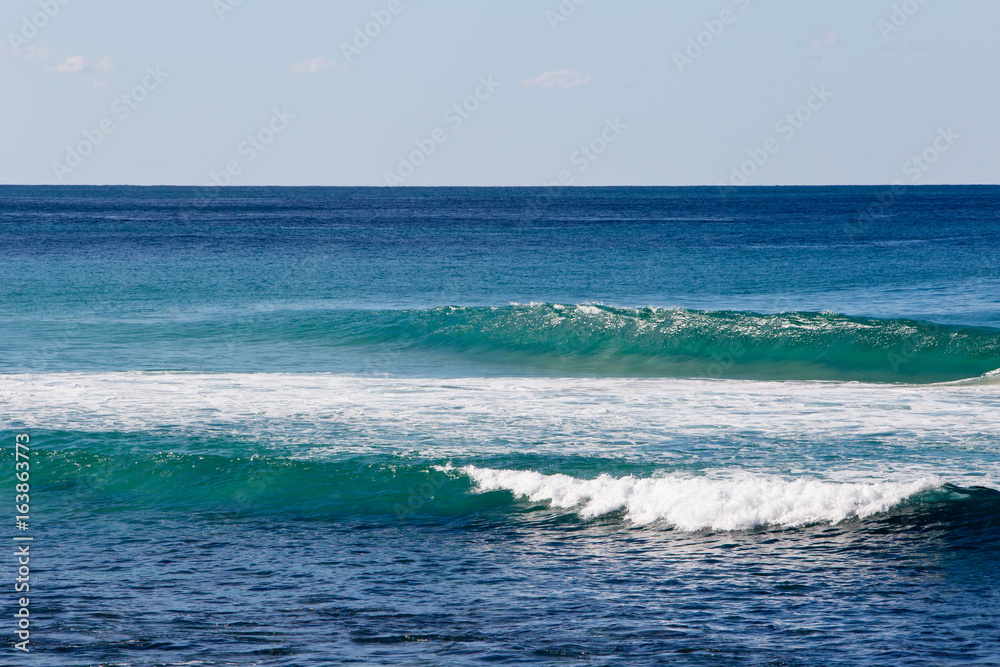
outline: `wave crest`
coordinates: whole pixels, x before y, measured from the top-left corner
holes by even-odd
[[[466,466],[458,470],[471,478],[481,492],[506,491],[534,502],[547,502],[556,507],[574,510],[585,519],[622,511],[633,523],[646,524],[660,521],[683,531],[711,530],[732,531],[768,526],[798,526],[820,523],[837,523],[852,518],[864,518],[887,511],[915,494],[940,487],[940,480],[925,478],[909,482],[840,483],[810,479],[786,480],[770,476],[741,474],[728,479],[670,476],[657,478],[615,477],[605,474],[591,480],[578,479],[564,474],[546,475],[530,471],[502,470]]]
[[[812,380],[933,383],[975,378],[1000,368],[1000,330],[978,327],[949,326],[910,320],[891,320],[822,313],[791,313],[769,314],[729,311],[713,312],[655,308],[633,309],[600,305],[516,304],[504,307],[449,307],[424,310],[367,313],[368,319],[351,328],[358,334],[341,343],[386,344],[452,355],[529,372],[664,377],[711,377],[735,379]]]

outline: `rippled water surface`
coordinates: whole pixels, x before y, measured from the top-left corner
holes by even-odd
[[[0,187],[0,437],[6,449],[22,431],[32,437],[32,653],[17,658],[30,665],[939,665],[1000,665],[1000,192],[984,187],[910,189],[876,220],[863,214],[879,195],[878,188],[680,189],[340,189],[28,188]]]

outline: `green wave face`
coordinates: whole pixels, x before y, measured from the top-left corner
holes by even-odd
[[[637,309],[591,305],[536,304],[495,307],[447,307],[419,310],[361,310],[283,309],[249,314],[225,312],[197,319],[143,318],[127,321],[99,319],[79,325],[34,322],[15,331],[8,351],[0,355],[0,372],[155,370],[183,370],[225,372],[347,372],[434,375],[542,375],[856,381],[890,383],[931,383],[978,378],[1000,368],[1000,330],[820,313],[709,312],[675,309]]]
[[[544,304],[500,307],[451,307],[426,310],[371,313],[353,324],[352,344],[393,344],[410,349],[431,351],[539,373],[552,373],[779,380],[820,380],[929,383],[975,378],[1000,368],[1000,330],[951,326],[906,320],[886,320],[821,313],[756,314],[751,312],[632,309],[590,305],[569,306]]]
[[[483,507],[483,497],[468,494],[471,484],[430,468],[390,457],[358,458],[329,462],[253,456],[229,456],[170,453],[136,455],[125,457],[87,451],[45,452],[46,464],[35,476],[35,483],[43,490],[53,510],[74,513],[178,512],[228,517],[294,516],[307,519],[336,519],[383,516],[401,519],[417,516],[473,512]],[[497,501],[486,498],[487,505]]]
[[[1000,514],[1000,493],[992,489],[913,483],[853,484],[747,475],[715,480],[690,474],[648,476],[650,472],[613,462],[611,476],[579,462],[568,461],[567,474],[541,475],[525,468],[541,462],[550,469],[555,464],[516,456],[507,460],[515,469],[456,468],[441,463],[388,456],[362,457],[327,461],[167,453],[126,458],[79,451],[45,451],[46,466],[38,469],[34,483],[46,499],[51,520],[85,521],[97,514],[165,514],[214,522],[238,519],[329,521],[379,520],[394,523],[483,519],[503,522],[564,520],[648,524],[658,530],[735,530],[832,524],[855,520],[906,525],[955,525],[975,519],[989,529]],[[727,500],[733,493],[752,500],[747,507],[737,506]],[[760,507],[776,508],[775,512],[759,512]]]

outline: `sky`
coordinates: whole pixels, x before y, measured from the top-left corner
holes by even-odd
[[[128,0],[4,0],[0,9],[0,184],[46,184],[415,186],[626,185],[996,184],[1000,178],[1000,88],[996,85],[1000,62],[1000,4],[994,0],[472,0]]]

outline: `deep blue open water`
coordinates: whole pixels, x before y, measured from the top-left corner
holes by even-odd
[[[459,189],[0,187],[0,436],[13,523],[14,435],[31,435],[31,654],[4,648],[0,664],[69,665],[1000,665],[1000,187]],[[5,643],[14,643],[16,562],[8,546],[2,564]]]

